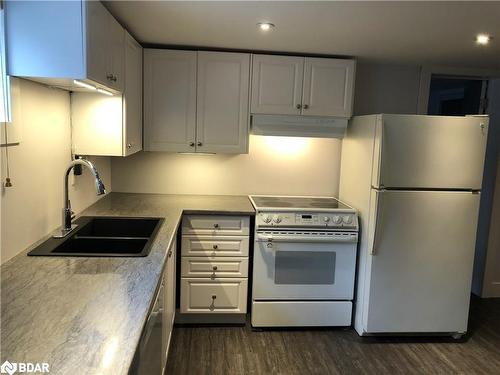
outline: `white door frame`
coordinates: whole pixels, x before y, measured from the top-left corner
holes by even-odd
[[[423,115],[427,114],[431,80],[432,75],[441,75],[460,76],[488,80],[492,78],[500,77],[500,70],[492,69],[461,68],[445,66],[435,66],[423,65],[421,69],[418,100],[417,107],[417,114],[421,114]]]

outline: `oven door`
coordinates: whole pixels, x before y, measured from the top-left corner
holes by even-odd
[[[257,231],[255,239],[253,281],[253,300],[349,300],[353,298],[355,274],[357,245],[357,233],[351,232],[309,232]]]

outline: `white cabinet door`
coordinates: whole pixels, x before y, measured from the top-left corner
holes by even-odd
[[[167,255],[167,263],[164,275],[164,300],[165,310],[163,316],[164,335],[163,336],[163,352],[164,354],[163,367],[165,367],[171,340],[175,315],[176,281],[176,244],[175,240],[176,236],[175,237]]]
[[[216,256],[221,257],[225,256],[238,257],[245,257],[249,255],[249,236],[214,236],[192,235],[182,235],[182,256]]]
[[[124,125],[123,150],[125,157],[142,149],[142,61],[142,47],[126,32],[125,41],[125,88],[123,101],[124,115]]]
[[[313,58],[305,57],[305,65],[302,107],[302,115],[320,116],[351,117],[352,113],[355,61],[342,59]]]
[[[89,78],[119,91],[123,91],[125,78],[124,75],[124,43],[125,31],[121,26],[99,1],[86,1],[86,13],[87,53],[87,74]]]
[[[181,313],[225,313],[242,314],[246,313],[247,295],[247,278],[237,278],[217,279],[213,280],[209,278],[181,278],[181,298],[180,309]]]
[[[100,1],[86,1],[86,23],[85,27],[87,35],[87,74],[89,78],[102,84],[109,85],[110,82],[106,75],[110,74],[109,69],[108,31],[108,13]]]
[[[213,215],[184,215],[182,222],[182,231],[183,235],[191,234],[200,235],[224,236],[228,235],[237,236],[248,236],[249,232],[250,218],[247,216]]]
[[[301,113],[302,92],[304,61],[304,57],[261,55],[253,55],[252,91],[251,112],[255,114],[284,114],[296,115]]]
[[[144,49],[144,150],[152,151],[194,152],[196,125],[196,51],[184,51],[149,49]]]
[[[250,55],[241,53],[198,52],[197,103],[197,140],[196,151],[201,152],[244,153],[248,152],[249,115],[248,111],[249,91]]]
[[[107,85],[119,91],[123,91],[125,84],[125,65],[124,44],[125,32],[119,23],[115,20],[111,14],[106,10],[108,21],[107,25],[108,45],[108,72],[114,76]]]

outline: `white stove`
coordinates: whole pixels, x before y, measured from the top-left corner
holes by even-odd
[[[298,326],[350,326],[351,322],[358,234],[358,217],[354,209],[334,198],[328,197],[254,196],[249,197],[256,210],[252,299],[252,326],[257,327]]]

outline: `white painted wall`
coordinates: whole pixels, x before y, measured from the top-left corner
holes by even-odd
[[[188,155],[158,152],[141,152],[126,158],[112,158],[112,177],[113,191],[131,192],[194,194],[270,194],[323,195],[337,195],[339,176],[341,141],[336,139],[323,139],[280,137],[251,136],[249,154],[237,155]]]
[[[355,88],[354,111],[354,115],[361,115],[381,113],[416,114],[418,101],[421,68],[418,66],[406,66],[358,62],[357,67]]]
[[[338,189],[341,141],[333,139],[305,139],[250,136],[250,151],[248,155],[217,155],[209,156],[183,155],[171,153],[141,153],[124,159],[112,158],[112,182],[114,191],[136,192],[195,194],[292,194],[315,195],[337,195]],[[372,113],[416,113],[420,75],[420,67],[359,63],[357,69],[355,92],[354,111],[356,115]]]
[[[489,103],[487,112],[490,117],[488,140],[485,159],[485,166],[483,180],[477,237],[473,281],[473,292],[483,297],[500,297],[500,242],[499,238],[500,214],[500,175],[499,164],[500,150],[500,79],[489,80]]]
[[[500,163],[497,157],[496,186],[494,195],[488,242],[485,269],[482,297],[500,297],[500,215]]]
[[[5,149],[1,150],[2,179],[1,202],[1,245],[0,262],[3,263],[58,227],[61,221],[61,212],[63,201],[63,174],[67,165],[71,159],[70,104],[69,92],[51,88],[25,80],[20,80],[20,94],[12,100],[19,100],[22,113],[22,137],[20,145],[9,148],[10,172],[13,184],[10,188],[3,187],[6,166]],[[79,212],[98,200],[89,171],[76,178],[75,185],[70,188],[70,198],[75,212]],[[111,190],[110,163],[109,158],[93,158],[108,190]]]

